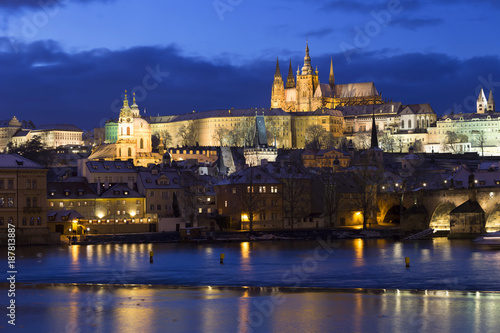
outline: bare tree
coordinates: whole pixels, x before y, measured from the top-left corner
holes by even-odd
[[[219,127],[214,131],[213,136],[214,141],[220,146],[227,146],[229,143],[229,138],[230,130],[227,128],[223,127]]]
[[[311,149],[317,150],[322,149],[326,140],[328,133],[322,125],[316,124],[307,127],[305,131],[305,142],[306,148]]]
[[[473,131],[475,145],[480,147],[481,149],[481,156],[484,156],[484,148],[486,141],[486,136],[483,129],[478,131]]]
[[[376,212],[378,208],[377,203],[377,186],[382,177],[381,171],[367,163],[355,167],[351,174],[355,191],[352,200],[355,206],[361,212],[363,219],[363,229],[366,229],[368,221],[370,217],[376,221]]]
[[[258,214],[259,210],[259,194],[258,189],[254,183],[255,167],[252,166],[247,169],[241,171],[245,173],[243,177],[237,185],[237,195],[240,202],[243,212],[246,213],[249,222],[249,226],[250,232],[253,232],[253,227],[254,217]]]
[[[242,137],[243,141],[243,145],[246,147],[250,147],[254,145],[254,141],[253,143],[256,128],[255,127],[255,118],[253,117],[245,117],[240,120],[239,128],[241,137]]]
[[[181,125],[179,129],[177,134],[180,139],[181,144],[184,146],[193,146],[196,144],[197,138],[197,133],[194,122],[190,121],[187,125]]]
[[[328,218],[328,226],[331,228],[335,226],[335,222],[337,219],[337,215],[338,207],[340,199],[339,180],[337,175],[330,169],[322,174],[321,180],[323,188],[323,211],[324,215]]]
[[[283,184],[283,201],[285,217],[289,220],[292,229],[297,218],[304,218],[310,213],[311,203],[311,179],[307,176],[305,171],[300,168],[298,164],[288,164],[279,177],[279,179]]]
[[[413,145],[413,149],[415,153],[420,153],[424,152],[424,146],[421,140],[420,139],[416,139]]]
[[[358,148],[362,150],[366,150],[366,149],[370,148],[371,142],[371,137],[368,133],[364,132],[360,132],[362,133],[358,133],[356,137],[356,143],[355,143]]]
[[[279,125],[279,124],[278,120],[268,117],[267,116],[266,123],[266,128],[268,141],[268,145],[273,146],[279,147],[282,143],[284,135],[283,130],[283,126]]]
[[[456,144],[459,143],[464,143],[468,141],[468,137],[466,135],[462,134],[458,134],[453,131],[447,131],[445,135],[445,138],[443,143],[443,147],[445,151],[450,151],[454,153],[458,152],[457,151],[456,147],[457,148]]]
[[[381,147],[384,151],[389,152],[393,152],[395,143],[394,139],[391,134],[385,133],[384,133],[381,138],[380,141]]]

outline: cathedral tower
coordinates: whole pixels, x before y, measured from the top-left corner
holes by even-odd
[[[495,102],[493,96],[492,90],[490,90],[490,92],[487,105],[487,111],[490,112],[495,112]]]
[[[285,96],[284,83],[280,72],[279,63],[279,59],[277,59],[276,68],[272,90],[271,104],[271,108],[284,108]]]
[[[487,101],[485,96],[483,88],[482,87],[477,100],[477,113],[485,113],[488,107],[487,105]]]
[[[297,111],[301,112],[306,111],[314,111],[321,106],[319,105],[314,105],[317,103],[313,103],[314,92],[319,84],[318,71],[314,72],[311,65],[311,60],[309,54],[309,48],[307,43],[306,48],[306,53],[304,59],[304,65],[300,74],[298,71],[297,76],[296,94],[297,98]]]

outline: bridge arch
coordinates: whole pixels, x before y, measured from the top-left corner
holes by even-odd
[[[457,207],[454,203],[447,201],[437,206],[433,213],[429,224],[429,228],[432,228],[436,230],[450,230],[450,211]]]
[[[487,216],[486,225],[486,232],[493,232],[500,231],[500,204],[496,203],[489,215]]]
[[[383,220],[383,223],[395,223],[399,224],[400,222],[400,205],[394,205],[396,206],[392,206],[387,212]]]

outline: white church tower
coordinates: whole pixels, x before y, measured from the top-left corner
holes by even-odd
[[[486,112],[487,108],[487,100],[485,96],[483,88],[482,87],[477,100],[477,112],[478,114],[482,114]]]

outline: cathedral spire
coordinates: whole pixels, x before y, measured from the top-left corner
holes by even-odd
[[[333,91],[335,83],[335,78],[333,68],[333,56],[331,59],[330,73],[329,76],[329,83]]]
[[[488,109],[488,102],[486,99],[482,86],[477,100],[477,113],[485,113]]]
[[[493,97],[493,93],[491,89],[490,91],[488,101],[487,103],[488,107],[487,106],[488,111],[493,112],[495,112],[495,102]]]
[[[279,66],[279,58],[277,57],[276,67],[275,76],[275,80],[277,77],[281,77],[281,74]]]
[[[376,124],[375,119],[375,114],[373,110],[372,119],[372,127],[371,144],[371,148],[378,148],[378,141]]]
[[[286,86],[286,88],[295,88],[295,83],[292,66],[291,60],[290,59],[289,69]]]
[[[124,108],[130,106],[128,105],[127,90],[125,90],[125,94],[123,102],[123,106]]]
[[[311,60],[309,55],[309,51],[308,42],[306,42],[306,54],[304,58],[304,65],[302,69],[302,75],[312,74],[313,72],[311,65]]]

